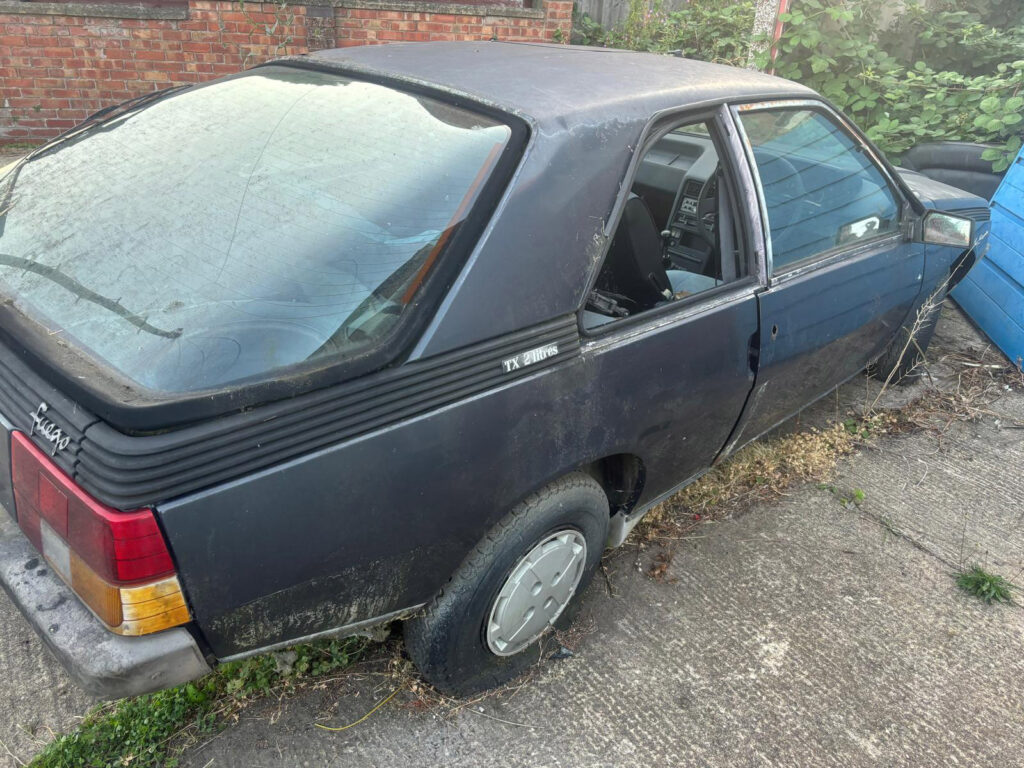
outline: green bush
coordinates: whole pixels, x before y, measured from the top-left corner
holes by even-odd
[[[909,0],[888,26],[878,26],[890,0],[794,0],[788,13],[783,15],[784,32],[777,46],[776,73],[816,89],[854,119],[893,161],[914,144],[929,141],[973,141],[993,145],[984,155],[998,172],[1006,168],[1020,148],[1024,126],[1024,4],[1017,0],[974,0],[969,11],[951,0],[939,0],[926,8],[920,0]],[[769,65],[767,41],[753,39],[753,3],[716,0],[693,0],[675,11],[665,11],[664,0],[631,0],[627,20],[607,33],[586,16],[577,17],[574,37],[578,42],[659,52],[681,50],[687,57],[743,65],[752,49],[761,50],[756,63],[763,69]]]
[[[1024,113],[1024,26],[1004,30],[983,26],[979,14],[956,11],[927,12],[914,1],[907,4],[905,13],[890,27],[879,31],[874,25],[885,4],[884,0],[797,0],[791,12],[782,16],[786,28],[777,48],[776,74],[804,83],[823,94],[861,125],[882,150],[895,159],[914,144],[925,141],[959,140],[993,144],[985,155],[996,171],[1004,170],[1020,148]],[[959,60],[974,74],[935,67],[948,66]],[[913,45],[901,44],[909,30],[915,34]],[[992,46],[986,57],[977,53],[985,49],[984,40]]]
[[[724,0],[707,0],[689,3],[678,10],[670,11],[665,9],[664,0],[652,0],[650,5],[634,1],[630,3],[630,11],[624,23],[609,33],[604,42],[609,46],[664,53],[677,50],[685,57],[742,66],[749,57],[755,3],[750,0],[731,2]]]

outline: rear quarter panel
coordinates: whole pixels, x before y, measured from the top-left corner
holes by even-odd
[[[731,432],[749,390],[747,346],[758,319],[752,294],[739,304],[715,308],[582,351],[549,368],[426,413],[225,484],[157,507],[194,615],[214,653],[221,658],[418,606],[432,598],[489,528],[529,493],[583,464],[614,453],[636,453],[644,463],[646,479],[640,505],[677,484],[688,467],[708,464]],[[710,418],[712,398],[719,409]]]

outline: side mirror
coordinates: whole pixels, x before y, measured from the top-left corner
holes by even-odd
[[[924,243],[969,248],[973,242],[973,220],[946,213],[931,211],[925,214],[923,221],[922,239]]]

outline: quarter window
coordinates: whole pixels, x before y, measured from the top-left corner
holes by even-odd
[[[767,208],[772,249],[773,271],[778,272],[790,265],[842,246],[894,233],[899,229],[899,205],[884,175],[848,133],[826,115],[815,110],[790,108],[742,112],[740,118],[752,149]]]

